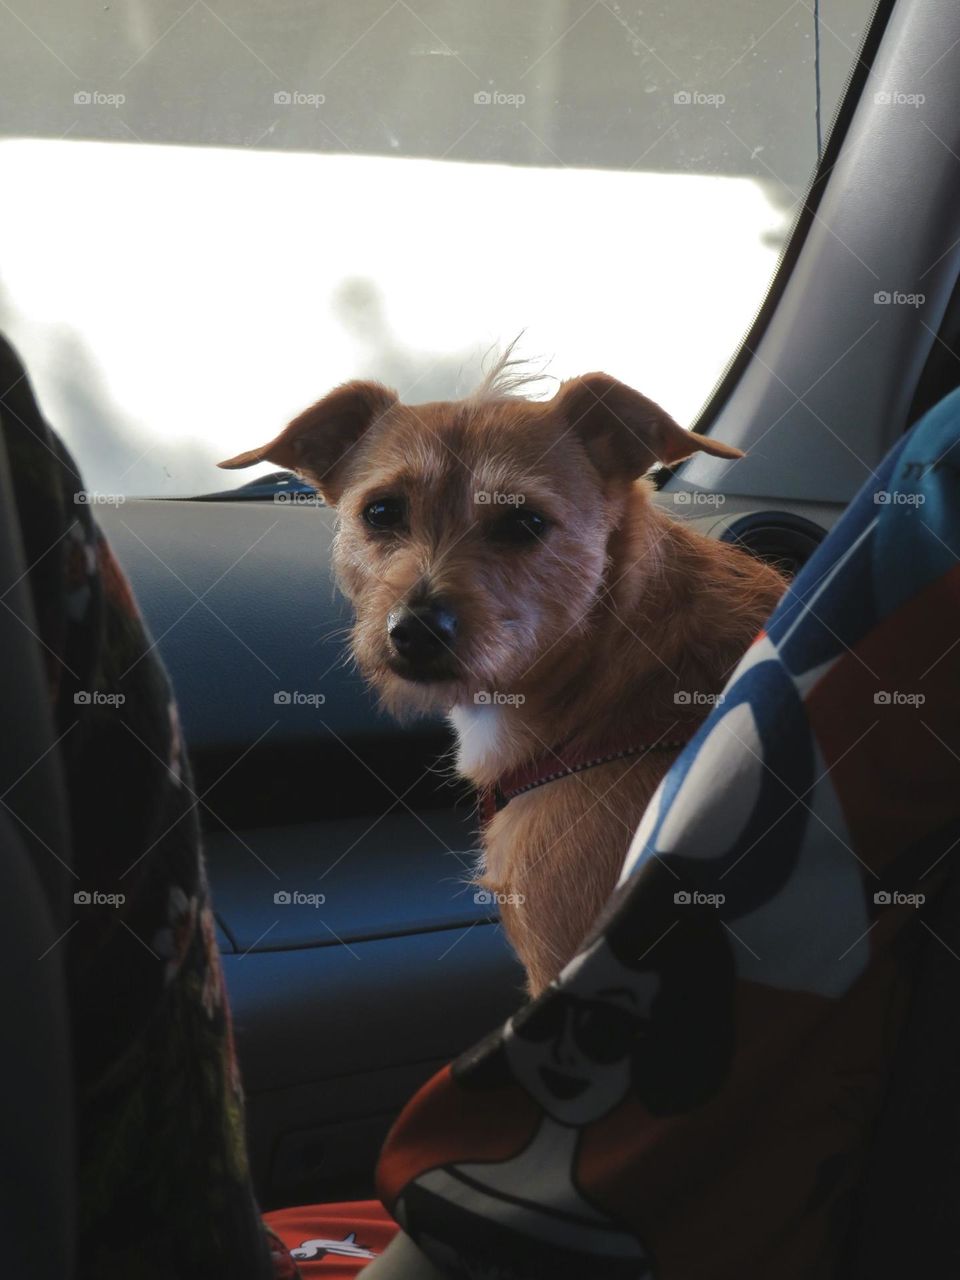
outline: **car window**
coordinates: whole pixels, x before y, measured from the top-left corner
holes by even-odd
[[[456,396],[476,382],[485,350],[520,335],[517,351],[559,378],[603,368],[656,398],[684,424],[693,418],[731,356],[763,298],[874,5],[868,0],[836,0],[821,13],[813,0],[741,0],[727,5],[568,0],[517,5],[514,0],[351,0],[350,4],[229,0],[94,6],[50,1],[0,6],[0,65],[6,94],[0,146],[7,198],[0,205],[0,322],[31,368],[44,409],[74,450],[95,499],[204,493],[234,484],[213,463],[274,435],[288,418],[341,380],[368,375],[392,384],[411,402]]]

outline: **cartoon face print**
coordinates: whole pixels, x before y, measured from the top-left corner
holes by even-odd
[[[629,969],[619,962],[602,938],[591,949],[570,963],[561,976],[562,985],[552,988],[545,998],[521,1010],[507,1025],[504,1044],[510,1069],[520,1084],[551,1118],[562,1124],[577,1127],[596,1121],[620,1103],[631,1089],[634,1052],[647,1027],[652,1003],[661,983],[657,974]]]

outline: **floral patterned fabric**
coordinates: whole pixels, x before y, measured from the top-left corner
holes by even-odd
[[[199,840],[196,801],[171,689],[125,580],[93,516],[72,458],[42,419],[16,354],[0,339],[0,413],[64,774],[75,872],[71,927],[65,939],[76,1088],[78,1168],[78,1277],[84,1280],[266,1279],[297,1276],[296,1264],[261,1221],[251,1188],[245,1146],[243,1100]]]

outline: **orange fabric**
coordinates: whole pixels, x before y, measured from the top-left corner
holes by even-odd
[[[379,1202],[370,1200],[291,1208],[275,1211],[264,1215],[264,1220],[291,1252],[304,1280],[348,1280],[356,1275],[386,1248],[399,1228]]]
[[[533,1100],[508,1081],[506,1088],[489,1090],[484,1095],[486,1105],[481,1109],[476,1108],[474,1095],[455,1085],[449,1065],[442,1069],[418,1091],[395,1123],[380,1157],[377,1173],[377,1191],[385,1201],[392,1188],[404,1185],[422,1172],[432,1159],[438,1162],[456,1161],[462,1153],[464,1145],[479,1158],[496,1162],[509,1159],[522,1151],[535,1131],[540,1116]],[[436,1126],[421,1126],[420,1115],[425,1108],[436,1121]]]

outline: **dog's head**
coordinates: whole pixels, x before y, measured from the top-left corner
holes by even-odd
[[[407,406],[381,384],[357,381],[340,386],[298,417],[272,442],[219,464],[229,470],[268,461],[303,474],[340,513],[334,563],[338,581],[356,610],[352,647],[360,668],[395,713],[448,710],[455,704],[521,691],[530,673],[548,653],[582,632],[604,586],[610,539],[623,517],[634,482],[657,463],[674,463],[700,449],[728,459],[741,456],[737,449],[685,431],[653,402],[606,374],[594,373],[564,383],[548,403],[494,394],[457,401]]]

